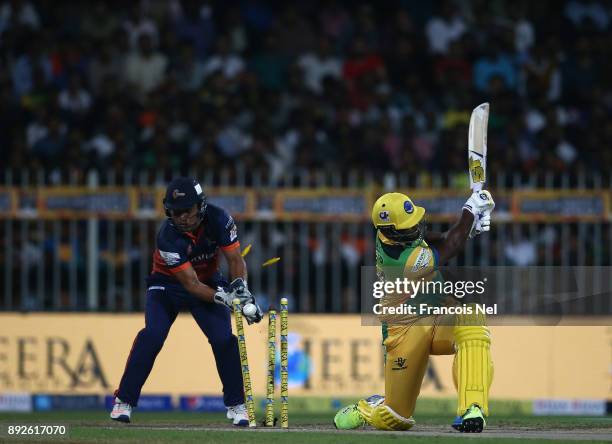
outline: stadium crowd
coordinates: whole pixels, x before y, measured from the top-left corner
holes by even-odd
[[[85,171],[89,169],[216,169],[241,164],[248,170],[262,168],[274,177],[294,168],[341,170],[465,172],[466,129],[471,108],[485,99],[492,103],[489,144],[496,148],[489,165],[492,170],[529,173],[534,171],[567,172],[606,170],[612,163],[612,152],[605,145],[612,137],[612,65],[609,51],[612,11],[604,1],[454,1],[436,2],[400,1],[378,2],[333,1],[267,2],[256,0],[214,2],[169,0],[122,2],[37,1],[11,0],[0,4],[0,143],[5,154],[0,157],[0,169],[44,168],[48,171]]]

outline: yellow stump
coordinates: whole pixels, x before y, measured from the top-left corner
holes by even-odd
[[[274,405],[275,383],[274,379],[275,367],[276,345],[276,310],[269,310],[268,339],[268,361],[267,384],[267,397],[266,401],[265,424],[266,426],[270,427],[274,426]]]
[[[237,298],[233,300],[235,322],[236,324],[241,365],[246,406],[249,420],[249,427],[256,427],[256,423],[254,407],[254,401],[252,391],[252,387],[248,362],[248,358],[245,339],[242,314],[240,304],[240,300]]]
[[[281,312],[281,391],[281,428],[288,428],[288,301],[286,298],[282,298],[280,302]]]

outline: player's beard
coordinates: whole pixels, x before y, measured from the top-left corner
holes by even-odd
[[[391,241],[402,245],[415,244],[419,243],[423,240],[426,230],[426,225],[424,220],[421,220],[417,225],[410,229],[402,230],[396,230],[392,228],[380,228],[381,232],[385,237]]]

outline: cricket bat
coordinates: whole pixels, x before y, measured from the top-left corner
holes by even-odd
[[[489,112],[489,103],[482,103],[475,108],[472,112],[469,125],[468,142],[468,159],[470,183],[470,187],[473,192],[482,190],[486,180],[487,137],[487,132]]]

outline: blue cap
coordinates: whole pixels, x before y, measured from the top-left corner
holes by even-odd
[[[202,210],[205,207],[206,197],[200,184],[194,178],[179,177],[172,180],[168,185],[163,203],[166,211],[175,210],[181,210],[188,209],[198,204]]]

